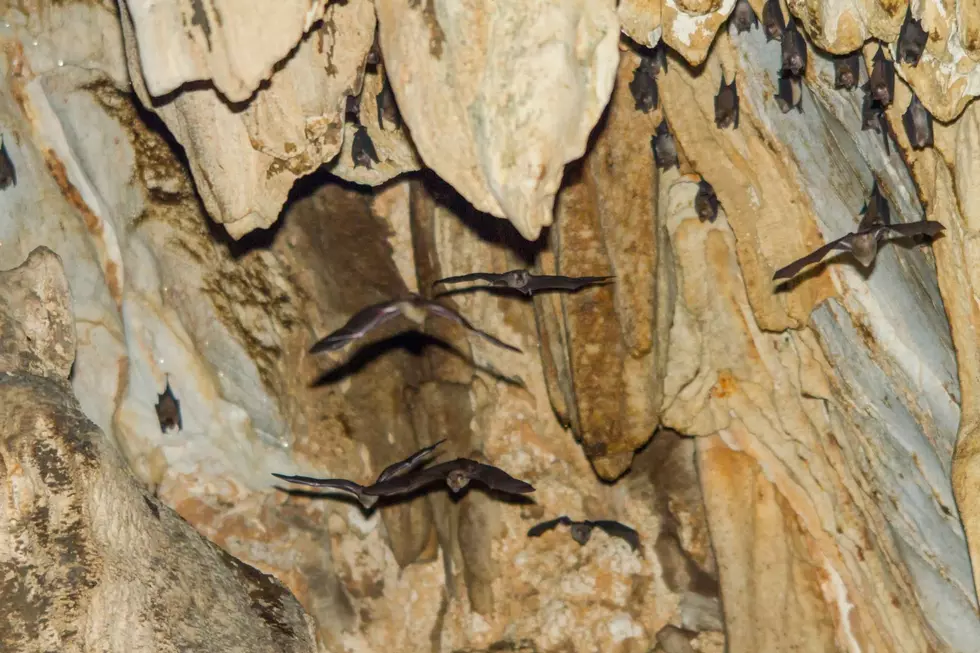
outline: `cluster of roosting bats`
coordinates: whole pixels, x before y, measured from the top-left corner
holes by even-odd
[[[891,225],[887,201],[881,194],[876,181],[865,207],[857,230],[833,241],[780,269],[774,275],[774,280],[789,279],[811,264],[820,262],[826,255],[835,251],[850,252],[863,267],[871,266],[876,256],[879,242],[888,238],[935,237],[945,228],[941,223],[925,220],[904,224]],[[781,65],[776,102],[783,114],[794,108],[803,113],[803,78],[807,63],[807,45],[792,16],[786,22],[779,0],[767,0],[763,8],[762,23],[767,42],[777,39],[781,44]],[[894,101],[895,65],[885,55],[885,46],[880,46],[874,58],[868,81],[863,87],[862,130],[873,130],[883,135],[886,153],[890,153],[888,125],[884,110]],[[637,110],[648,112],[658,105],[657,75],[667,70],[666,46],[661,40],[649,56],[643,55],[629,86]],[[903,115],[903,124],[912,148],[919,150],[933,145],[933,118],[913,91],[909,107]],[[913,17],[909,6],[897,45],[897,59],[913,66],[918,65],[929,35]],[[715,125],[718,129],[739,128],[739,98],[734,78],[726,84],[723,73],[719,90],[714,100]],[[663,170],[679,165],[676,144],[664,118],[650,140],[657,167]],[[861,74],[862,54],[856,51],[850,55],[834,56],[835,89],[852,90],[858,87]],[[693,205],[701,221],[713,221],[717,215],[719,201],[711,184],[702,178]],[[749,31],[758,26],[758,19],[747,0],[738,0],[729,19],[737,33]]]

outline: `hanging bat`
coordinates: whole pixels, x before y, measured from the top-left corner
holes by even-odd
[[[641,55],[639,64],[634,72],[632,80],[629,85],[629,89],[634,99],[635,109],[648,113],[659,104],[658,90],[655,78],[656,74],[654,58]]]
[[[360,167],[373,168],[372,163],[378,163],[379,159],[371,138],[363,125],[358,124],[356,128],[352,143],[351,154],[355,168]]]
[[[376,29],[373,43],[366,56],[365,63],[368,65],[374,66],[378,64],[382,61],[379,39],[379,31]]]
[[[162,433],[166,433],[173,429],[178,431],[182,430],[182,419],[180,411],[180,402],[176,398],[169,383],[169,377],[167,377],[166,385],[163,393],[158,396],[158,401],[155,407]]]
[[[805,71],[807,60],[807,47],[803,36],[796,26],[795,20],[791,18],[784,31],[781,44],[782,72],[794,76],[799,76]]]
[[[706,181],[702,179],[699,184],[698,190],[694,200],[695,209],[700,221],[703,222],[707,221],[714,222],[717,216],[719,203],[712,186]]]
[[[653,62],[653,68],[655,75],[667,72],[667,66],[666,45],[662,39],[653,47],[651,55]]]
[[[731,20],[738,33],[749,31],[754,27],[758,25],[758,20],[751,6],[747,0],[737,0],[736,4],[731,15]]]
[[[800,77],[794,76],[781,76],[778,83],[778,92],[775,98],[778,106],[784,114],[795,108],[801,113],[803,112],[802,103],[802,81]]]
[[[382,130],[385,130],[384,122],[387,121],[393,125],[392,129],[398,129],[401,125],[401,119],[390,83],[388,76],[384,73],[382,87],[380,91],[376,96],[376,101],[379,125]]]
[[[850,55],[834,57],[835,85],[835,89],[853,89],[858,85],[860,76],[860,68],[861,56],[860,51],[856,51]]]
[[[404,298],[385,301],[367,307],[359,311],[350,318],[346,324],[319,341],[310,350],[310,354],[341,349],[349,343],[364,337],[370,332],[397,317],[402,315],[421,327],[428,313],[451,320],[498,346],[520,353],[521,349],[508,344],[477,328],[453,309],[434,301],[413,294]]]
[[[894,98],[895,74],[894,62],[890,61],[884,55],[884,47],[880,46],[874,58],[873,65],[868,84],[872,95],[883,108],[889,106]]]
[[[360,111],[360,97],[351,95],[346,97],[345,114],[345,120],[352,124],[361,125],[359,117]]]
[[[897,60],[916,67],[924,51],[928,38],[928,33],[922,28],[921,21],[912,19],[911,2],[908,7],[906,16],[900,32],[897,44]]]
[[[555,519],[540,523],[531,528],[527,533],[528,537],[537,537],[550,530],[554,529],[560,524],[569,526],[572,538],[579,544],[584,546],[590,539],[594,528],[598,527],[609,535],[620,538],[627,542],[634,551],[638,549],[640,543],[637,531],[619,522],[610,520],[584,521],[575,521],[564,515]]]
[[[498,467],[483,464],[468,458],[457,458],[416,472],[393,477],[365,488],[363,492],[368,496],[387,497],[407,494],[438,481],[444,481],[455,494],[474,481],[479,481],[491,489],[510,494],[526,494],[534,491],[534,486],[512,476]]]
[[[865,268],[869,267],[877,255],[879,242],[891,238],[907,238],[922,235],[932,238],[944,230],[944,226],[940,222],[925,220],[909,223],[890,225],[881,223],[876,211],[872,211],[869,204],[869,209],[858,226],[858,230],[828,243],[809,254],[778,270],[774,275],[773,280],[791,278],[810,264],[819,262],[828,254],[834,251],[848,251]]]
[[[714,99],[715,119],[716,125],[719,129],[723,129],[733,125],[734,130],[738,128],[739,114],[739,99],[734,76],[730,84],[724,83],[724,74],[722,71],[720,86],[718,93]]]
[[[434,282],[433,285],[455,283],[477,280],[489,281],[490,287],[506,287],[514,289],[528,296],[538,292],[550,290],[561,290],[574,292],[589,285],[605,283],[616,277],[613,276],[597,276],[575,277],[556,275],[535,275],[526,270],[519,269],[501,273],[490,273],[480,272],[440,279]],[[474,289],[488,286],[473,286]]]
[[[869,92],[866,92],[863,102],[862,115],[862,130],[872,130],[882,134],[887,157],[890,156],[889,127],[885,115],[885,110],[878,101],[873,98]]]
[[[11,186],[16,186],[17,181],[16,176],[16,172],[12,161],[6,149],[6,142],[0,143],[0,190],[4,190]]]
[[[782,41],[786,25],[779,0],[767,0],[763,7],[762,19],[764,32],[766,36],[767,42],[774,40]]]
[[[669,130],[666,120],[662,120],[658,126],[655,133],[651,138],[651,144],[656,164],[659,169],[664,170],[678,166],[678,156],[675,141]]]
[[[355,482],[345,479],[324,479],[302,476],[285,475],[276,473],[271,474],[283,480],[293,483],[317,487],[323,487],[338,490],[349,493],[356,497],[365,510],[369,510],[378,502],[378,496],[365,493],[368,488],[376,486],[398,476],[410,473],[424,463],[441,443],[446,441],[443,439],[430,446],[423,448],[405,459],[392,464],[385,468],[378,476],[374,484],[370,486],[363,486]]]
[[[863,228],[866,229],[877,226],[886,226],[891,224],[890,206],[887,200],[881,192],[877,179],[875,179],[872,190],[861,211],[862,219],[859,229]]]
[[[933,145],[933,119],[931,115],[914,92],[909,105],[903,116],[903,124],[910,143],[913,149],[920,150]]]

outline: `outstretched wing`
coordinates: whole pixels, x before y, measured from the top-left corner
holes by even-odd
[[[478,280],[484,280],[489,282],[500,281],[503,275],[499,273],[478,272],[462,275],[449,277],[437,280],[431,285],[444,284],[455,283]]]
[[[828,243],[807,255],[776,271],[772,280],[787,279],[794,277],[796,274],[809,265],[820,261],[829,253],[835,250],[851,250],[851,240],[855,234],[849,234]]]
[[[933,238],[945,229],[943,224],[936,221],[923,220],[916,222],[890,225],[884,228],[887,235],[896,238],[911,237],[919,235],[925,235]]]
[[[319,341],[310,349],[310,353],[317,353],[336,350],[341,348],[350,342],[365,336],[369,332],[396,317],[400,314],[399,300],[391,300],[369,306],[359,311],[350,318],[346,324]]]
[[[572,523],[572,520],[567,516],[564,515],[557,518],[539,523],[528,530],[527,535],[529,537],[537,537],[548,531],[553,529],[560,524],[567,525]]]
[[[464,463],[471,478],[479,480],[491,489],[514,494],[523,494],[536,491],[532,485],[509,475],[501,469],[493,466],[466,459],[459,459],[455,462]]]
[[[364,488],[364,494],[372,496],[392,496],[410,493],[434,482],[444,482],[448,473],[453,467],[453,461],[439,464],[413,473],[405,473],[398,475],[390,476],[384,480]]]
[[[421,304],[432,313],[454,321],[460,324],[491,342],[499,346],[520,353],[524,353],[519,348],[508,344],[485,332],[477,328],[473,325],[460,314],[454,310],[437,302],[429,300],[422,300]]]
[[[545,290],[559,290],[576,291],[589,285],[602,283],[606,283],[615,278],[615,276],[596,276],[574,277],[555,275],[532,275],[528,284],[527,289],[529,293],[539,292]]]
[[[425,458],[429,456],[446,439],[442,439],[434,444],[422,449],[403,460],[395,463],[385,468],[379,475],[376,480],[376,484],[403,473],[407,473],[421,464]]]
[[[626,541],[634,551],[639,548],[639,536],[637,531],[619,522],[611,520],[598,520],[589,522],[606,532],[610,536],[618,537]]]
[[[274,473],[272,475],[283,480],[293,483],[317,487],[322,487],[341,490],[357,495],[363,490],[363,486],[346,479],[324,479],[301,476],[292,476]]]

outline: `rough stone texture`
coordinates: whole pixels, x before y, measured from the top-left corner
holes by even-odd
[[[44,301],[4,302],[0,309],[0,328],[6,344],[15,343],[34,354],[18,362],[5,358],[0,373],[0,589],[0,646],[10,651],[172,651],[195,650],[262,651],[318,651],[315,625],[280,581],[263,574],[219,549],[150,493],[132,475],[114,443],[84,415],[66,380],[76,346],[73,326],[63,319],[72,313],[65,275],[57,257],[47,248],[37,248],[20,268],[0,273],[0,291],[5,299],[16,301],[25,295],[27,283],[38,289]],[[51,325],[39,322],[50,315]]]

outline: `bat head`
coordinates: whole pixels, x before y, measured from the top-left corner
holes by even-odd
[[[453,470],[447,474],[446,480],[447,484],[453,492],[459,492],[469,484],[470,478],[466,472],[462,470]]]
[[[585,545],[590,540],[593,528],[590,524],[584,523],[573,523],[570,528],[570,533],[573,539],[580,545]]]
[[[851,57],[835,59],[835,88],[840,89],[852,89],[856,87],[859,81],[858,77],[859,73],[857,68],[858,60],[856,55]]]
[[[505,285],[518,289],[524,289],[529,285],[531,278],[531,274],[525,270],[513,270],[504,274],[502,280]]]
[[[737,32],[740,33],[750,30],[757,21],[755,14],[750,4],[745,0],[738,0],[732,14],[732,20]]]

